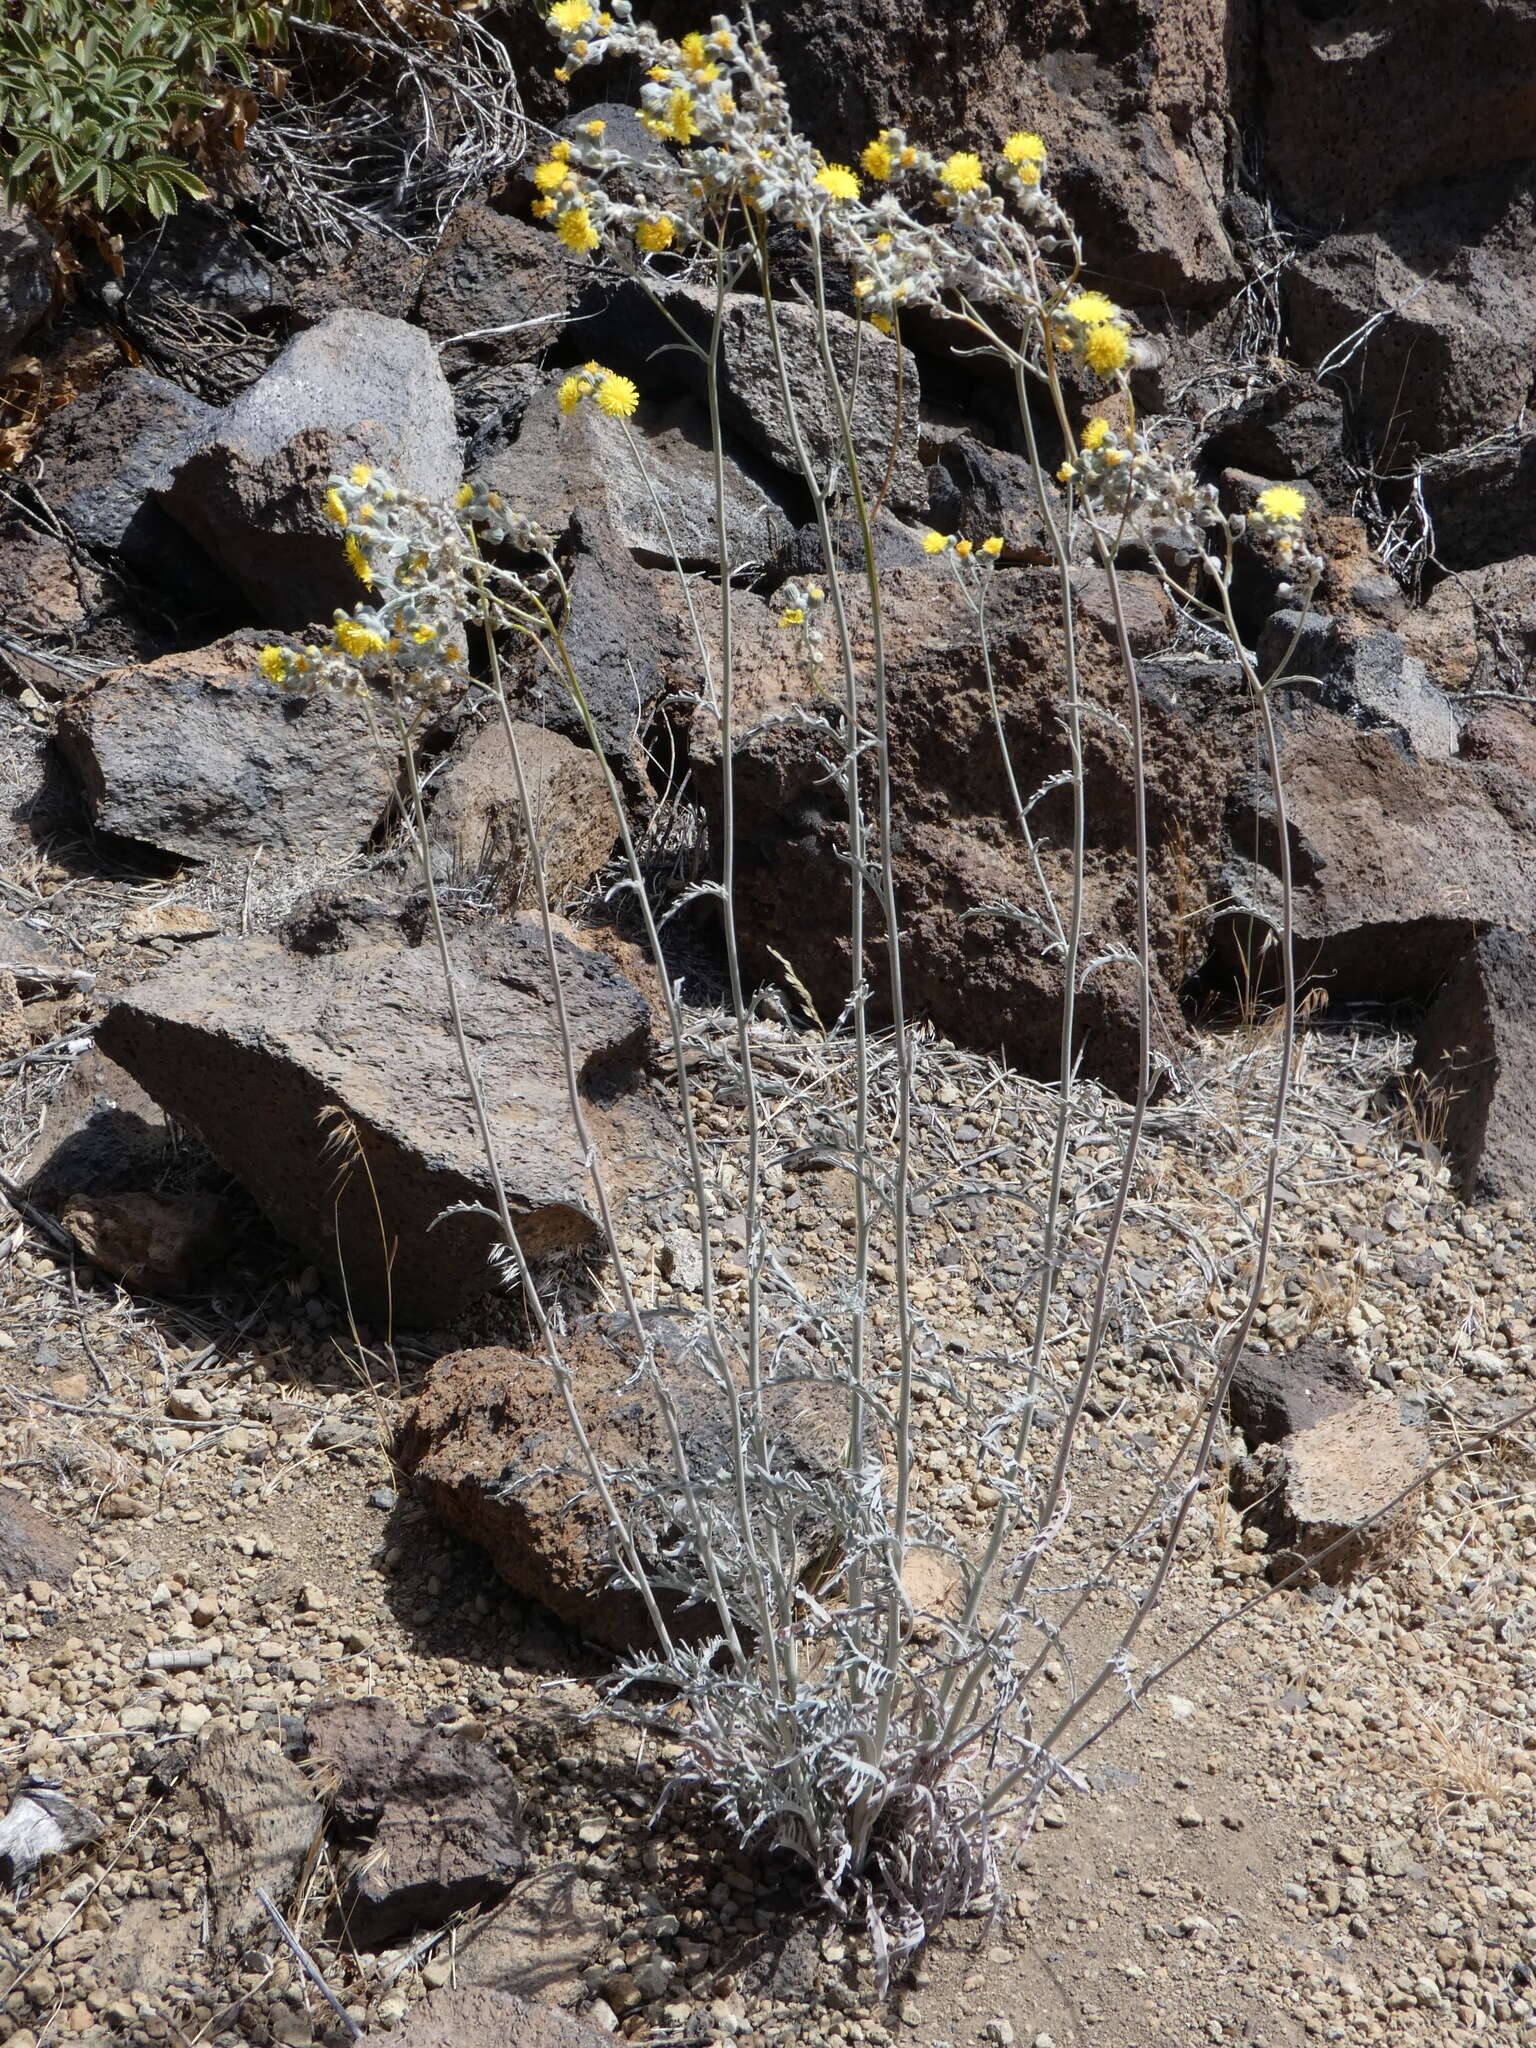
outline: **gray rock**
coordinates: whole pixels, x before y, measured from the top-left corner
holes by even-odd
[[[510,1772],[488,1745],[438,1728],[410,1723],[384,1698],[321,1701],[306,1716],[305,1735],[310,1763],[317,1768],[333,1820],[356,1845],[343,1860],[344,1909],[351,1938],[366,1946],[381,1946],[417,1927],[438,1926],[455,1915],[502,1897],[527,1867],[527,1848],[520,1793]]]
[[[1294,1352],[1245,1350],[1237,1362],[1228,1393],[1228,1407],[1233,1422],[1242,1431],[1250,1449],[1285,1438],[1360,1400],[1366,1391],[1359,1370],[1343,1347],[1307,1339]]]
[[[1437,996],[1426,1017],[1415,1055],[1420,1118],[1453,1155],[1468,1198],[1536,1201],[1536,935],[1499,928],[1479,935]]]
[[[940,531],[957,534],[976,542],[996,534],[1005,540],[1002,562],[1045,563],[1052,558],[1030,466],[1024,458],[986,445],[966,434],[947,439],[929,476],[931,521]]]
[[[574,2005],[585,1991],[579,1972],[590,1962],[606,1937],[606,1915],[586,1884],[571,1868],[545,1868],[517,1885],[502,1906],[463,1929],[456,1945],[455,1970],[460,1983],[483,1986],[561,2006]]]
[[[56,947],[14,913],[0,909],[0,975],[10,974],[23,996],[92,987],[95,975],[84,968],[68,964],[62,944]]]
[[[590,277],[551,233],[513,215],[498,213],[475,201],[456,208],[422,273],[415,315],[439,347],[461,335],[477,332],[482,338],[460,345],[449,360],[448,373],[474,362],[508,364],[536,360],[546,352]],[[511,326],[512,332],[485,336],[483,330]]]
[[[359,2038],[378,2048],[460,2048],[611,2048],[611,2036],[581,2018],[496,1989],[464,1987],[435,1990],[412,2009],[398,2029],[370,2028]]]
[[[131,1078],[94,1047],[76,1061],[46,1109],[43,1129],[24,1167],[26,1191],[32,1202],[54,1210],[76,1193],[120,1192],[158,1182],[176,1140],[160,1109]]]
[[[921,394],[916,358],[893,340],[843,314],[828,313],[830,352],[844,394],[850,393],[851,436],[868,495],[877,496],[895,452],[887,500],[895,511],[923,512],[927,498],[926,477],[919,458]],[[799,474],[790,417],[781,390],[762,301],[738,294],[727,303],[722,339],[722,403],[725,419],[791,475]],[[777,307],[793,411],[819,478],[846,477],[840,432],[817,341],[817,315],[813,309],[793,303]]]
[[[1536,930],[1536,785],[1518,771],[1493,762],[1417,760],[1388,730],[1363,731],[1334,713],[1308,708],[1283,733],[1282,758],[1296,887],[1294,924],[1297,966],[1340,1000],[1428,1000],[1460,960],[1479,927],[1499,924]],[[1282,924],[1273,798],[1264,778],[1239,779],[1228,798],[1228,903],[1215,929],[1216,960],[1242,985],[1253,987],[1253,963],[1277,957],[1264,940]]]
[[[1261,673],[1271,673],[1300,629],[1287,673],[1297,678],[1282,685],[1286,698],[1316,702],[1350,719],[1363,730],[1386,728],[1399,733],[1420,759],[1445,761],[1456,757],[1460,741],[1459,721],[1447,695],[1431,682],[1423,661],[1408,655],[1399,635],[1379,628],[1354,632],[1329,614],[1283,610],[1270,615],[1258,647]]]
[[[298,628],[355,604],[360,590],[322,501],[328,477],[361,461],[382,467],[401,488],[432,498],[448,499],[461,478],[453,402],[430,339],[421,329],[376,314],[341,311],[297,336],[257,382],[225,409],[206,442],[187,457],[160,496],[167,509],[226,571],[267,623]]]
[[[257,665],[258,636],[240,634],[200,650],[109,674],[68,702],[59,722],[59,748],[79,780],[95,828],[201,862],[266,849],[305,856],[354,854],[366,839],[393,794],[393,765],[380,753],[361,705],[339,696],[294,697],[266,682]]]
[[[53,299],[53,238],[29,210],[0,202],[0,363],[14,353],[48,312]]]
[[[1201,461],[1216,469],[1234,467],[1276,480],[1332,479],[1336,470],[1341,476],[1345,410],[1338,393],[1299,373],[1251,394],[1234,408],[1218,415],[1201,450]]]
[[[878,495],[896,440],[896,459],[886,502],[897,512],[921,515],[927,508],[927,481],[919,455],[921,392],[916,358],[896,342],[842,312],[829,312],[830,351],[843,389],[852,390],[851,433],[871,502]],[[720,395],[723,423],[794,478],[800,474],[762,300],[742,292],[726,300],[721,336]],[[583,301],[582,313],[591,312],[595,348],[621,350],[632,360],[655,363],[651,380],[686,381],[696,398],[706,395],[704,363],[679,347],[676,328],[634,287]],[[788,299],[777,304],[788,384],[810,458],[823,479],[843,467],[840,430],[826,382],[817,336],[817,316],[811,307]],[[707,348],[715,316],[715,294],[692,286],[672,286],[663,292],[666,312],[697,345]],[[897,405],[898,362],[901,366],[900,424]],[[648,375],[643,367],[636,376],[644,393]]]
[[[1429,1462],[1424,1432],[1403,1422],[1389,1404],[1361,1400],[1276,1443],[1264,1445],[1233,1467],[1232,1493],[1247,1520],[1270,1537],[1270,1576],[1280,1581],[1303,1567],[1328,1584],[1339,1584],[1393,1560],[1407,1543],[1417,1522],[1419,1499],[1414,1486]]]
[[[191,303],[241,323],[256,322],[287,311],[291,297],[280,275],[261,256],[229,213],[212,204],[187,205],[124,246],[121,304],[129,317],[158,305],[163,312],[169,302]]]
[[[498,901],[508,907],[531,907],[538,901],[532,880],[531,855],[504,726],[495,714],[454,755],[434,780],[430,830],[434,844],[446,850],[455,877],[491,877]],[[513,721],[534,825],[534,842],[551,902],[559,909],[578,895],[608,858],[618,830],[598,757],[554,732],[522,721]]]
[[[566,417],[557,405],[558,380],[552,380],[529,405],[516,441],[480,465],[485,482],[502,493],[512,508],[547,526],[562,527],[572,509],[602,513],[621,543],[642,560],[664,568],[719,568],[714,469],[707,412],[695,401],[643,402],[627,429],[588,402]],[[784,490],[760,460],[730,436],[725,465],[727,525],[733,566],[763,559],[791,530],[780,498]]]
[[[194,1839],[200,1844],[208,1865],[208,1899],[214,1948],[236,1950],[271,1932],[271,1922],[254,1892],[259,1886],[283,1912],[320,1832],[323,1814],[304,1773],[278,1749],[252,1735],[223,1734],[214,1738],[195,1757],[182,1785],[181,1800],[194,1816]]]
[[[172,593],[180,610],[195,606],[228,608],[235,595],[211,561],[155,500],[154,492],[169,482],[179,462],[211,429],[218,411],[175,384],[131,365],[113,373],[98,387],[50,417],[34,445],[42,467],[38,491],[84,546],[118,556],[132,571]]]
[[[1530,394],[1536,347],[1536,230],[1524,163],[1441,185],[1430,206],[1422,192],[1407,195],[1354,230],[1330,236],[1290,266],[1285,285],[1289,334],[1299,359],[1316,365],[1332,351],[1353,350],[1341,372],[1357,418],[1377,444],[1389,443],[1398,470],[1407,455],[1455,448],[1507,427],[1519,418]],[[1355,345],[1358,330],[1381,314],[1377,325]]]
[[[33,1580],[60,1586],[67,1585],[78,1561],[78,1544],[50,1521],[19,1491],[8,1485],[0,1487],[0,1586],[17,1593]]]
[[[563,637],[592,715],[597,744],[631,800],[643,805],[649,800],[644,741],[663,683],[659,646],[658,587],[663,579],[635,562],[601,512],[583,511],[573,516],[570,529],[571,551],[566,573],[570,604]],[[562,678],[541,662],[522,687],[521,704],[526,717],[583,746],[590,744],[584,721]]]
[[[1432,524],[1436,559],[1449,571],[1472,570],[1536,552],[1536,429],[1526,427],[1498,438],[1489,445],[1449,451],[1424,464],[1422,478],[1424,502]]]
[[[143,980],[116,1002],[97,1040],[248,1189],[279,1230],[344,1285],[359,1312],[412,1325],[444,1325],[490,1284],[495,1227],[485,1213],[444,1213],[462,1203],[489,1209],[493,1192],[446,1011],[437,951],[361,935],[341,951],[305,958],[268,939],[209,944],[192,961]],[[598,1239],[584,1166],[572,1125],[542,938],[531,922],[515,921],[456,937],[454,964],[512,1208],[527,1255],[594,1251]],[[644,1000],[604,959],[556,939],[570,1026],[583,1085],[636,1059],[645,1042],[650,1013]],[[386,1261],[374,1208],[375,1193],[394,1260]],[[345,1172],[354,1141],[369,1170]]]

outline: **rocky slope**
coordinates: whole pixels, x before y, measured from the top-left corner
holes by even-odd
[[[1130,308],[1145,346],[1133,394],[1237,511],[1266,483],[1303,487],[1326,567],[1304,623],[1256,554],[1239,560],[1237,604],[1247,642],[1267,667],[1298,633],[1300,672],[1275,692],[1310,1032],[1302,1038],[1274,1264],[1215,1466],[1141,1655],[1149,1666],[1251,1591],[1337,1539],[1326,1579],[1216,1638],[1095,1756],[1086,1793],[1043,1805],[998,1919],[952,1926],[887,2006],[861,1932],[811,1915],[788,1878],[685,1801],[657,1820],[674,1762],[584,1717],[638,1618],[616,1597],[526,1321],[485,1261],[490,1191],[401,826],[396,764],[360,707],[288,699],[256,651],[356,594],[324,483],[356,460],[447,497],[466,473],[558,533],[597,744],[533,659],[512,663],[573,1007],[575,1076],[553,1028],[502,732],[472,700],[421,736],[439,875],[492,1115],[528,1250],[573,1332],[579,1407],[616,1458],[644,1460],[654,1422],[592,1318],[616,1305],[568,1103],[574,1089],[617,1204],[642,1307],[686,1329],[704,1261],[731,1313],[745,1299],[747,1138],[715,932],[696,908],[659,964],[613,929],[606,766],[676,894],[719,870],[721,737],[705,698],[673,547],[700,589],[719,572],[706,390],[637,294],[530,223],[526,164],[481,177],[440,222],[291,188],[261,159],[65,296],[48,231],[17,209],[0,218],[0,1745],[19,1780],[0,1843],[47,1839],[34,1890],[0,1912],[0,2029],[21,2048],[110,2042],[1536,2041],[1530,1620],[1536,1583],[1536,4],[1532,0],[915,0],[764,4],[788,84],[828,157],[850,160],[882,123],[949,147],[1043,135],[1094,280]],[[906,980],[920,1037],[915,1302],[974,1404],[925,1395],[919,1496],[956,1543],[975,1545],[996,1496],[979,1406],[1018,1397],[1021,1322],[1038,1265],[1062,970],[1062,660],[1041,508],[1008,405],[937,324],[862,339],[855,433],[885,468],[880,534]],[[1156,1048],[1165,1077],[1075,1482],[1085,1577],[1133,1522],[1150,1462],[1196,1413],[1205,1333],[1233,1314],[1254,1251],[1279,923],[1278,823],[1240,678],[1149,574],[1125,578],[1149,760]],[[846,939],[846,832],[815,680],[786,655],[776,593],[819,564],[759,318],[745,296],[726,307],[723,488],[750,563],[735,624],[738,931],[763,1069],[785,1311],[836,1293],[854,1222],[841,1151],[847,1052],[816,1025],[840,1009],[856,962]],[[1100,572],[1075,568],[1089,745],[1084,989],[1068,1197],[1080,1205],[1062,1352],[1081,1345],[1103,1194],[1137,1072],[1127,748]],[[534,9],[490,9],[534,125],[558,130],[618,86],[585,72],[559,91]],[[927,524],[1003,531],[992,625],[996,710],[948,566],[922,552]],[[702,1249],[674,1100],[659,973],[682,977],[716,1240]],[[561,377],[596,351],[643,394],[629,441],[592,409],[564,420]],[[994,759],[994,714],[1030,791],[1042,788],[1037,864]],[[814,412],[823,374],[804,310],[787,302],[788,375]],[[1066,1699],[1108,1613],[1039,1682]],[[798,1470],[824,1467],[814,1413],[783,1439]],[[1382,1527],[1362,1511],[1462,1452]],[[876,1327],[888,1332],[894,1246],[876,1246]],[[674,279],[667,309],[686,334],[711,302]],[[854,322],[832,314],[834,358],[852,360]]]

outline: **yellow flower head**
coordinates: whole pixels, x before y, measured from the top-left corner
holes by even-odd
[[[805,608],[798,606],[789,606],[780,614],[778,623],[781,627],[790,628],[804,625],[806,618]]]
[[[1003,156],[1010,164],[1021,166],[1027,163],[1040,164],[1046,159],[1046,148],[1042,138],[1033,132],[1015,132],[1006,139],[1003,148]]]
[[[694,116],[694,96],[686,88],[675,88],[669,96],[664,132],[680,145],[691,143],[699,133]]]
[[[1255,511],[1263,520],[1273,523],[1298,523],[1306,517],[1307,501],[1304,494],[1293,486],[1281,484],[1268,487],[1258,495]]]
[[[555,198],[545,194],[531,203],[530,211],[535,218],[543,219],[551,216],[557,212],[558,208]]]
[[[1119,308],[1104,294],[1095,290],[1089,290],[1078,294],[1065,304],[1064,311],[1067,316],[1086,325],[1092,325],[1117,320],[1120,316]]]
[[[588,208],[583,204],[568,209],[560,215],[557,227],[558,238],[575,253],[587,253],[598,248],[601,239],[592,222]]]
[[[972,152],[956,152],[947,159],[940,169],[939,175],[941,184],[954,193],[963,194],[980,189],[984,183],[983,169],[979,157]]]
[[[639,391],[631,379],[611,372],[604,372],[596,390],[596,402],[599,410],[609,417],[627,419],[633,415],[638,406]]]
[[[994,535],[985,539],[981,545],[982,552],[994,559],[1001,554],[1005,543],[1001,536]]]
[[[554,29],[567,33],[573,33],[588,26],[592,20],[593,10],[590,0],[555,0],[547,19]]]
[[[894,328],[892,320],[886,314],[877,312],[869,316],[869,324],[882,334],[887,335],[893,334]]]
[[[955,553],[963,559],[968,559],[974,551],[973,543],[968,539],[961,539],[955,543]]]
[[[1100,417],[1095,417],[1089,421],[1081,436],[1081,444],[1084,449],[1091,451],[1100,448],[1111,431],[1108,421]]]
[[[455,496],[455,504],[457,508],[464,509],[472,502],[474,495],[473,485],[465,481],[460,486]]]
[[[929,530],[925,535],[922,542],[924,552],[930,555],[937,555],[947,551],[951,544],[953,536],[942,534],[935,530]]]
[[[1059,467],[1056,473],[1056,480],[1064,485],[1070,482],[1076,475],[1076,470],[1072,462],[1063,462]]]
[[[870,177],[882,181],[890,178],[896,166],[896,158],[882,131],[881,136],[867,145],[862,152],[860,160],[863,168]]]
[[[818,187],[836,199],[856,199],[860,192],[860,182],[856,174],[846,165],[832,164],[823,167],[816,175],[815,182]]]
[[[538,163],[533,170],[533,181],[540,192],[547,194],[556,192],[564,185],[570,174],[565,162],[550,158]]]
[[[285,678],[287,671],[287,658],[284,650],[276,645],[266,645],[259,651],[258,664],[264,676],[273,684],[280,684]]]
[[[424,622],[412,629],[412,640],[419,645],[424,645],[436,638],[437,628],[429,623]]]
[[[345,544],[346,559],[356,575],[365,586],[371,586],[373,581],[373,572],[355,536],[348,534]]]
[[[562,414],[568,415],[572,414],[585,394],[586,386],[583,379],[575,375],[570,375],[565,378],[559,387],[557,395],[557,403]]]
[[[325,494],[324,505],[327,516],[335,523],[344,527],[349,524],[349,512],[336,487],[332,486]]]
[[[689,66],[697,70],[709,60],[704,36],[698,32],[692,32],[681,38],[680,47],[683,56]]]
[[[372,466],[362,463],[357,463],[353,468],[350,474],[350,479],[353,485],[359,488],[365,488],[372,480],[374,473]]]
[[[1125,366],[1130,357],[1130,343],[1124,331],[1119,325],[1106,322],[1089,326],[1083,347],[1083,356],[1089,367],[1102,376],[1108,376]]]
[[[337,619],[334,630],[336,642],[344,652],[355,658],[384,651],[386,644],[385,636],[376,630],[365,626],[353,619],[342,617]]]
[[[666,250],[672,246],[675,236],[674,224],[670,218],[664,215],[658,218],[642,220],[635,228],[635,240],[644,253],[658,253]]]
[[[595,118],[581,124],[581,132],[594,140],[600,140],[606,129],[606,122],[600,118]]]

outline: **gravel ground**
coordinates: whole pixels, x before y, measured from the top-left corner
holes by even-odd
[[[0,1216],[0,1457],[7,1478],[81,1548],[72,1580],[19,1586],[0,1609],[0,1760],[49,1775],[108,1824],[94,1847],[47,1865],[29,1898],[0,1906],[0,2031],[13,2042],[330,2040],[339,2023],[275,1941],[223,1962],[205,1946],[206,1860],[174,1779],[190,1752],[225,1728],[276,1741],[316,1698],[381,1693],[410,1714],[483,1730],[526,1787],[536,1873],[571,1872],[579,1886],[547,1988],[635,2039],[1030,2044],[1535,2041],[1536,1471],[1528,1423],[1433,1479],[1405,1554],[1354,1588],[1282,1592],[1187,1660],[1084,1761],[1089,1790],[1047,1801],[1013,1858],[1014,1892],[997,1913],[950,1926],[888,2003],[875,2001],[862,1934],[815,1916],[783,1872],[751,1862],[686,1803],[653,1818],[670,1759],[585,1716],[604,1661],[397,1498],[386,1448],[402,1403],[439,1346],[399,1347],[396,1378],[361,1364],[337,1310],[254,1218],[214,1292],[179,1305],[126,1294],[24,1218]],[[1389,1028],[1321,1017],[1299,1040],[1275,1259],[1257,1333],[1273,1347],[1321,1336],[1347,1346],[1382,1404],[1404,1403],[1443,1457],[1535,1396],[1536,1231],[1528,1214],[1463,1211],[1438,1156],[1389,1105],[1409,1044]],[[1250,1268],[1274,1032],[1207,1034],[1190,1091],[1153,1112],[1103,1368],[1072,1475],[1074,1512],[1058,1550],[1064,1586],[1087,1577],[1142,1513],[1157,1465],[1196,1416],[1211,1333],[1239,1304]],[[927,1037],[919,1045],[917,1300],[942,1379],[918,1404],[919,1507],[974,1544],[993,1498],[978,1420],[1018,1390],[1053,1094]],[[54,1047],[4,1074],[0,1166],[14,1174],[109,988],[184,942],[124,943],[124,920],[154,903],[194,903],[230,930],[270,914],[249,875],[181,883],[18,855],[4,864],[5,898],[100,974],[82,998],[27,1008],[32,1043]],[[754,1038],[770,1088],[768,1208],[782,1254],[780,1300],[825,1298],[847,1262],[852,1186],[825,1150],[848,1089],[846,1053],[764,1021]],[[356,2021],[391,2027],[428,1988],[473,1977],[478,1929],[465,1919],[414,1947],[358,1955],[337,1934],[329,1851],[310,1872],[290,1918]],[[1262,1589],[1266,1558],[1226,1501],[1224,1445],[1138,1653],[1140,1676]],[[721,1214],[715,1267],[728,1311],[745,1293],[739,1201],[744,1115],[724,1020],[696,1012],[689,1051]],[[1079,1225],[1049,1351],[1054,1376],[1073,1370],[1123,1108],[1080,1090],[1068,1187]],[[644,1302],[688,1302],[687,1199],[674,1161],[620,1211]],[[1067,1700],[1124,1620],[1123,1592],[1089,1601],[1073,1644],[1041,1674],[1042,1699]],[[876,1247],[876,1330],[890,1328],[890,1247]],[[213,1648],[194,1670],[146,1669],[150,1651]]]

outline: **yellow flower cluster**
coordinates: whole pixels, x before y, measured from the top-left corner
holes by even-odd
[[[575,253],[587,253],[599,247],[600,237],[571,166],[572,144],[563,138],[552,143],[549,155],[534,166],[532,178],[538,194],[531,209],[536,218],[555,218],[557,236]],[[573,6],[582,4],[582,0],[562,0],[562,5]]]
[[[609,417],[626,420],[634,415],[639,402],[639,391],[633,381],[594,362],[588,362],[578,371],[566,376],[559,387],[557,401],[560,411],[568,417],[587,398],[593,398],[599,410]]]
[[[1037,186],[1041,180],[1047,153],[1042,138],[1033,132],[1015,132],[1006,139],[1003,149],[1004,160],[1012,169],[1019,182],[1026,186]]]
[[[663,252],[672,246],[675,238],[675,224],[668,215],[662,215],[655,217],[647,217],[637,223],[634,230],[636,243],[644,253],[650,254]]]
[[[978,553],[995,561],[1006,545],[1002,536],[992,535],[978,545],[964,538],[930,529],[923,538],[922,545],[925,552],[934,557],[952,551],[960,560],[967,560]]]
[[[1099,375],[1108,378],[1126,367],[1132,355],[1128,325],[1121,309],[1102,292],[1091,290],[1077,293],[1056,311],[1053,329],[1057,343]]]

